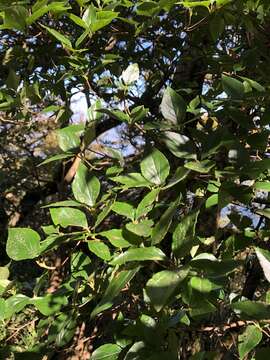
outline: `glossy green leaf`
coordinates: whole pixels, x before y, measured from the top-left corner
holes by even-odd
[[[152,209],[154,205],[154,203],[157,199],[160,189],[158,188],[151,190],[141,201],[138,205],[137,209],[136,210],[136,219],[140,218],[140,217],[144,216],[149,213]]]
[[[134,219],[135,215],[135,209],[131,204],[123,202],[117,201],[113,204],[112,209],[112,210],[118,214],[128,218],[132,220]]]
[[[174,186],[185,179],[188,175],[190,172],[190,170],[183,167],[178,167],[175,172],[173,176],[169,180],[167,184],[167,185],[162,188],[164,190],[170,188]]]
[[[106,261],[108,261],[112,258],[111,257],[110,251],[107,245],[100,241],[96,240],[92,240],[88,241],[88,249],[100,258]]]
[[[39,255],[41,250],[40,247],[40,238],[39,234],[35,231],[31,229],[25,228],[10,228],[8,231],[8,237],[6,247],[7,255],[12,259],[16,261],[35,258]]]
[[[179,205],[180,199],[180,197],[171,203],[169,205],[165,212],[163,213],[158,221],[155,225],[153,229],[152,235],[152,239],[151,240],[153,245],[160,243],[164,238],[166,235],[169,229],[172,222],[173,217],[175,214]]]
[[[178,257],[182,257],[186,255],[191,249],[194,244],[195,229],[198,215],[200,211],[193,211],[193,212],[187,215],[183,218],[181,219],[174,232],[173,235],[172,249],[174,254]]]
[[[155,247],[145,247],[143,248],[133,248],[129,249],[125,252],[115,257],[110,263],[112,265],[121,265],[131,261],[148,261],[146,260],[153,261],[162,261],[166,260],[166,255],[159,249]]]
[[[129,240],[124,236],[124,233],[122,229],[113,229],[105,231],[104,231],[98,234],[105,237],[106,237],[113,246],[121,248],[125,248],[131,246],[131,243],[127,241]]]
[[[175,156],[179,158],[190,159],[197,159],[196,149],[194,143],[185,135],[169,131],[164,132],[164,136],[165,134],[164,141],[167,147]]]
[[[88,226],[86,215],[80,210],[67,207],[64,207],[60,208],[51,208],[50,211],[51,217],[54,224],[55,225],[59,225],[65,228],[69,226],[76,226],[84,228],[87,228]]]
[[[238,336],[238,340],[239,342],[238,344],[239,356],[241,360],[244,359],[247,354],[252,350],[261,342],[262,338],[262,332],[257,325],[250,325],[245,328],[245,329],[243,333]]]
[[[111,180],[118,182],[128,188],[137,187],[149,187],[153,184],[147,180],[139,173],[130,173],[126,175],[115,176],[117,177],[112,177]]]
[[[210,280],[206,278],[196,277],[198,276],[193,276],[192,278],[191,276],[190,283],[191,287],[199,292],[204,293],[208,293],[214,290],[220,289],[222,286],[218,284],[217,284]]]
[[[72,188],[73,194],[76,200],[82,203],[86,204],[91,207],[95,205],[97,198],[100,192],[100,183],[97,177],[93,175],[91,171],[83,164],[81,162],[72,183]]]
[[[126,229],[131,232],[139,236],[145,237],[149,237],[151,235],[152,231],[153,221],[151,220],[143,220],[137,223],[130,223],[126,224]]]
[[[74,150],[78,149],[81,143],[80,137],[83,132],[84,128],[84,125],[71,125],[69,126],[61,129],[57,131],[58,140],[60,148],[65,152]]]
[[[157,185],[160,185],[165,182],[165,181],[168,176],[170,171],[170,167],[169,163],[167,159],[158,149],[155,148],[151,150],[151,151],[142,161],[140,165],[141,167],[141,171],[143,176],[150,182]]]
[[[108,343],[99,347],[93,352],[91,356],[91,360],[117,360],[119,355],[122,350],[121,347],[115,344],[109,343]]]
[[[167,87],[163,95],[163,96],[161,104],[161,110],[163,117],[174,125],[183,123],[185,119],[186,109],[187,106],[183,98],[172,89],[169,87]]]
[[[153,277],[147,282],[145,290],[148,297],[149,297],[151,304],[158,313],[166,304],[175,291],[178,286],[186,277],[189,271],[189,268],[183,268],[177,271],[164,270],[153,275]]]

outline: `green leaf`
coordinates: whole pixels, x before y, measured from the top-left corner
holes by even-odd
[[[183,123],[185,119],[186,110],[187,106],[183,98],[172,89],[169,87],[167,87],[163,95],[162,101],[161,104],[161,111],[164,118],[170,122],[175,125]]]
[[[8,266],[3,266],[5,267],[0,267],[0,280],[7,280],[9,277],[10,272]]]
[[[42,208],[59,207],[81,207],[82,205],[81,203],[71,200],[63,200],[65,201],[61,201],[53,203],[47,204],[49,205],[42,206]]]
[[[125,248],[131,246],[131,244],[126,238],[124,233],[122,229],[113,229],[105,231],[104,231],[98,234],[105,237],[106,237],[113,246],[121,248]]]
[[[28,14],[26,8],[23,6],[19,5],[15,5],[13,4],[12,6],[8,6],[4,13],[4,24],[0,26],[0,29],[14,29],[22,31],[24,31],[26,26],[26,19]]]
[[[138,15],[147,16],[151,17],[152,16],[156,14],[160,11],[159,3],[158,2],[148,1],[144,1],[137,6],[136,11]]]
[[[112,22],[118,15],[119,14],[118,12],[110,11],[106,11],[102,10],[102,11],[97,12],[95,21],[91,24],[90,28],[93,33],[106,26]]]
[[[182,268],[181,270],[175,271],[165,270],[154,274],[152,278],[147,282],[145,290],[148,297],[149,297],[151,304],[158,313],[167,303],[170,298],[173,294],[180,283],[185,279],[188,274],[190,268]]]
[[[270,253],[269,251],[256,247],[258,248],[255,248],[257,256],[264,273],[266,279],[270,282]]]
[[[68,37],[65,36],[56,30],[48,27],[44,25],[41,24],[42,27],[44,28],[59,41],[61,42],[62,46],[67,47],[71,49],[72,49],[72,45],[71,42]]]
[[[10,258],[16,261],[36,258],[40,253],[40,238],[39,234],[35,231],[31,229],[25,228],[10,228],[8,231],[8,236],[6,248],[7,254]]]
[[[86,204],[91,207],[95,205],[97,198],[100,192],[100,183],[97,177],[93,175],[89,169],[85,165],[81,163],[77,171],[72,184],[72,188],[73,194],[76,200],[82,203]]]
[[[135,208],[130,204],[129,203],[116,201],[116,203],[115,201],[112,207],[112,210],[118,214],[128,218],[132,220],[134,220],[135,214]]]
[[[270,209],[268,208],[267,208],[263,210],[256,210],[256,214],[263,216],[269,219],[270,219]]]
[[[179,196],[174,202],[170,203],[168,207],[159,220],[156,224],[154,228],[153,229],[151,242],[153,246],[159,243],[163,240],[169,229],[174,215],[179,205],[180,200],[181,196]]]
[[[143,216],[144,216],[149,213],[152,209],[154,205],[153,203],[157,200],[157,197],[160,191],[159,187],[155,189],[151,190],[141,201],[138,205],[137,209],[136,210],[136,219],[138,219]]]
[[[122,350],[121,347],[115,344],[108,343],[101,346],[94,351],[91,356],[91,360],[117,360],[118,358],[118,356]]]
[[[63,313],[58,316],[56,321],[60,324],[58,324],[57,335],[55,341],[56,346],[58,347],[62,347],[70,342],[74,336],[77,326],[76,316],[74,313],[70,312],[68,313]]]
[[[147,180],[139,173],[130,173],[126,175],[122,175],[110,178],[110,179],[123,185],[125,185],[126,188],[141,187],[150,187],[152,184]]]
[[[18,313],[23,310],[25,306],[29,304],[31,301],[31,299],[29,297],[22,294],[17,294],[10,297],[5,301],[5,305],[4,314],[5,319],[9,319],[13,314]]]
[[[247,301],[241,301],[233,303],[232,304],[231,306],[233,310],[242,311],[240,312],[244,314],[251,318],[255,318],[256,320],[265,319],[269,319],[270,317],[270,305],[267,304],[262,302],[246,300]]]
[[[126,224],[126,229],[131,232],[139,236],[145,237],[149,237],[150,236],[152,232],[152,228],[153,222],[152,220],[143,220],[138,223],[130,223]]]
[[[238,336],[238,345],[239,355],[241,360],[252,350],[259,344],[262,339],[262,331],[255,325],[250,325],[245,328],[245,329],[243,333]]]
[[[206,200],[205,207],[208,208],[209,208],[218,204],[218,194],[213,194]]]
[[[126,85],[130,85],[131,84],[137,80],[138,80],[139,76],[139,67],[137,63],[133,63],[135,64],[130,64],[127,68],[127,69],[122,72],[122,78],[124,82]]]
[[[215,14],[213,18],[210,21],[210,31],[213,41],[217,41],[220,36],[223,32],[225,28],[225,23],[224,19],[221,15],[217,14]]]
[[[89,241],[88,242],[88,246],[89,250],[102,259],[106,261],[108,261],[112,258],[111,257],[110,251],[107,245],[100,241],[96,240],[91,240]]]
[[[55,161],[56,161],[69,158],[74,157],[74,154],[70,153],[62,153],[64,154],[60,154],[54,155],[46,159],[36,166],[39,166],[47,164]]]
[[[192,276],[190,280],[190,284],[192,288],[202,293],[208,293],[214,290],[222,288],[222,286],[218,284],[216,284],[210,280],[206,278],[196,277],[198,276]]]
[[[113,301],[114,299],[120,292],[132,279],[136,274],[140,268],[141,267],[136,267],[135,269],[129,270],[120,271],[120,272],[115,274],[113,278],[110,281],[108,287],[105,292],[100,302],[94,309],[91,314],[91,318],[92,318],[101,312],[109,308],[113,305]]]
[[[170,178],[167,184],[167,185],[162,188],[164,190],[174,186],[185,179],[188,175],[190,172],[190,170],[185,168],[186,167],[178,167],[175,172],[172,178]]]
[[[37,297],[30,300],[31,304],[33,304],[41,313],[42,314],[46,316],[49,316],[59,311],[62,307],[63,306],[68,304],[68,300],[66,296],[59,292],[60,293],[49,294],[42,297]]]
[[[270,182],[268,181],[264,182],[257,182],[254,184],[254,188],[257,190],[270,191]]]
[[[167,159],[158,149],[154,148],[153,148],[149,154],[143,159],[140,165],[142,174],[147,180],[154,184],[159,185],[160,185],[165,182],[165,181],[168,176],[170,171],[170,167],[169,163]]]
[[[111,199],[102,210],[98,215],[96,219],[95,226],[95,228],[100,225],[110,212],[115,201],[115,199]]]
[[[180,158],[188,159],[192,159],[196,160],[197,158],[196,149],[193,142],[185,135],[169,131],[165,131],[167,132],[164,132],[165,138],[164,136],[164,141],[169,150],[177,157]]]
[[[110,263],[112,265],[121,265],[131,261],[145,261],[149,260],[158,261],[162,261],[166,260],[166,255],[159,249],[155,247],[144,247],[142,248],[133,248],[129,249],[125,252],[115,257]]]
[[[79,148],[81,143],[80,137],[82,134],[84,130],[84,125],[80,124],[81,125],[71,125],[67,127],[57,130],[57,134],[58,138],[59,146],[64,152],[75,150]]]
[[[227,95],[230,97],[237,99],[242,98],[244,95],[244,86],[242,82],[234,78],[224,75],[222,75],[222,82],[223,88]]]
[[[87,220],[85,214],[81,211],[80,210],[66,207],[61,207],[63,208],[51,208],[50,210],[50,214],[54,225],[59,225],[65,228],[69,226],[76,226],[84,228],[87,228],[88,226]]]
[[[198,215],[199,213],[199,209],[198,211],[194,211],[191,213],[187,215],[182,219],[181,219],[174,232],[173,235],[172,250],[176,257],[182,257],[186,255],[191,249],[194,244],[195,229]]]
[[[215,162],[211,160],[202,160],[204,161],[199,161],[189,162],[184,165],[185,167],[189,169],[197,172],[206,174],[210,172],[211,169],[215,166]]]

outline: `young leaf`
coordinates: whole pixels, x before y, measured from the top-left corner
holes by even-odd
[[[159,185],[160,185],[165,182],[166,179],[169,174],[170,170],[170,166],[168,161],[166,157],[157,149],[153,148],[151,152],[143,159],[140,166],[141,166],[141,171],[143,176],[149,181],[154,184]]]
[[[40,238],[39,234],[35,231],[31,229],[25,228],[10,228],[8,231],[8,236],[6,248],[7,254],[10,258],[17,261],[21,260],[30,259],[36,258],[40,253]]]
[[[93,175],[89,169],[85,165],[81,163],[77,171],[72,184],[72,189],[75,199],[80,202],[86,204],[91,207],[95,205],[98,196],[100,191],[100,183],[97,177]]]
[[[183,98],[172,89],[169,87],[167,87],[163,95],[162,101],[161,104],[161,111],[164,118],[169,121],[173,124],[175,125],[183,123],[183,122],[185,118],[186,110],[187,106]]]
[[[112,258],[111,257],[110,251],[107,245],[100,241],[96,240],[92,240],[88,241],[88,246],[89,250],[95,254],[97,256],[106,261],[108,261]]]
[[[252,350],[259,344],[262,339],[262,331],[255,325],[251,325],[247,326],[242,334],[238,336],[238,343],[239,341],[238,347],[240,360],[241,360]]]
[[[65,228],[69,226],[76,226],[80,227],[87,228],[88,226],[87,220],[85,215],[81,210],[65,207],[61,207],[63,208],[52,208],[51,207],[50,212],[54,225],[59,225]]]

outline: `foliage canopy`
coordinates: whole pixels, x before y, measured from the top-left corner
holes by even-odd
[[[270,66],[270,4],[267,0],[143,1],[118,0],[22,1],[0,0],[1,37],[0,50],[1,69],[0,84],[1,225],[0,312],[2,346],[0,352],[2,358],[34,358],[157,360],[176,359],[266,358],[269,353],[270,299],[268,289],[270,278],[269,225],[269,167],[270,77],[267,70]]]

